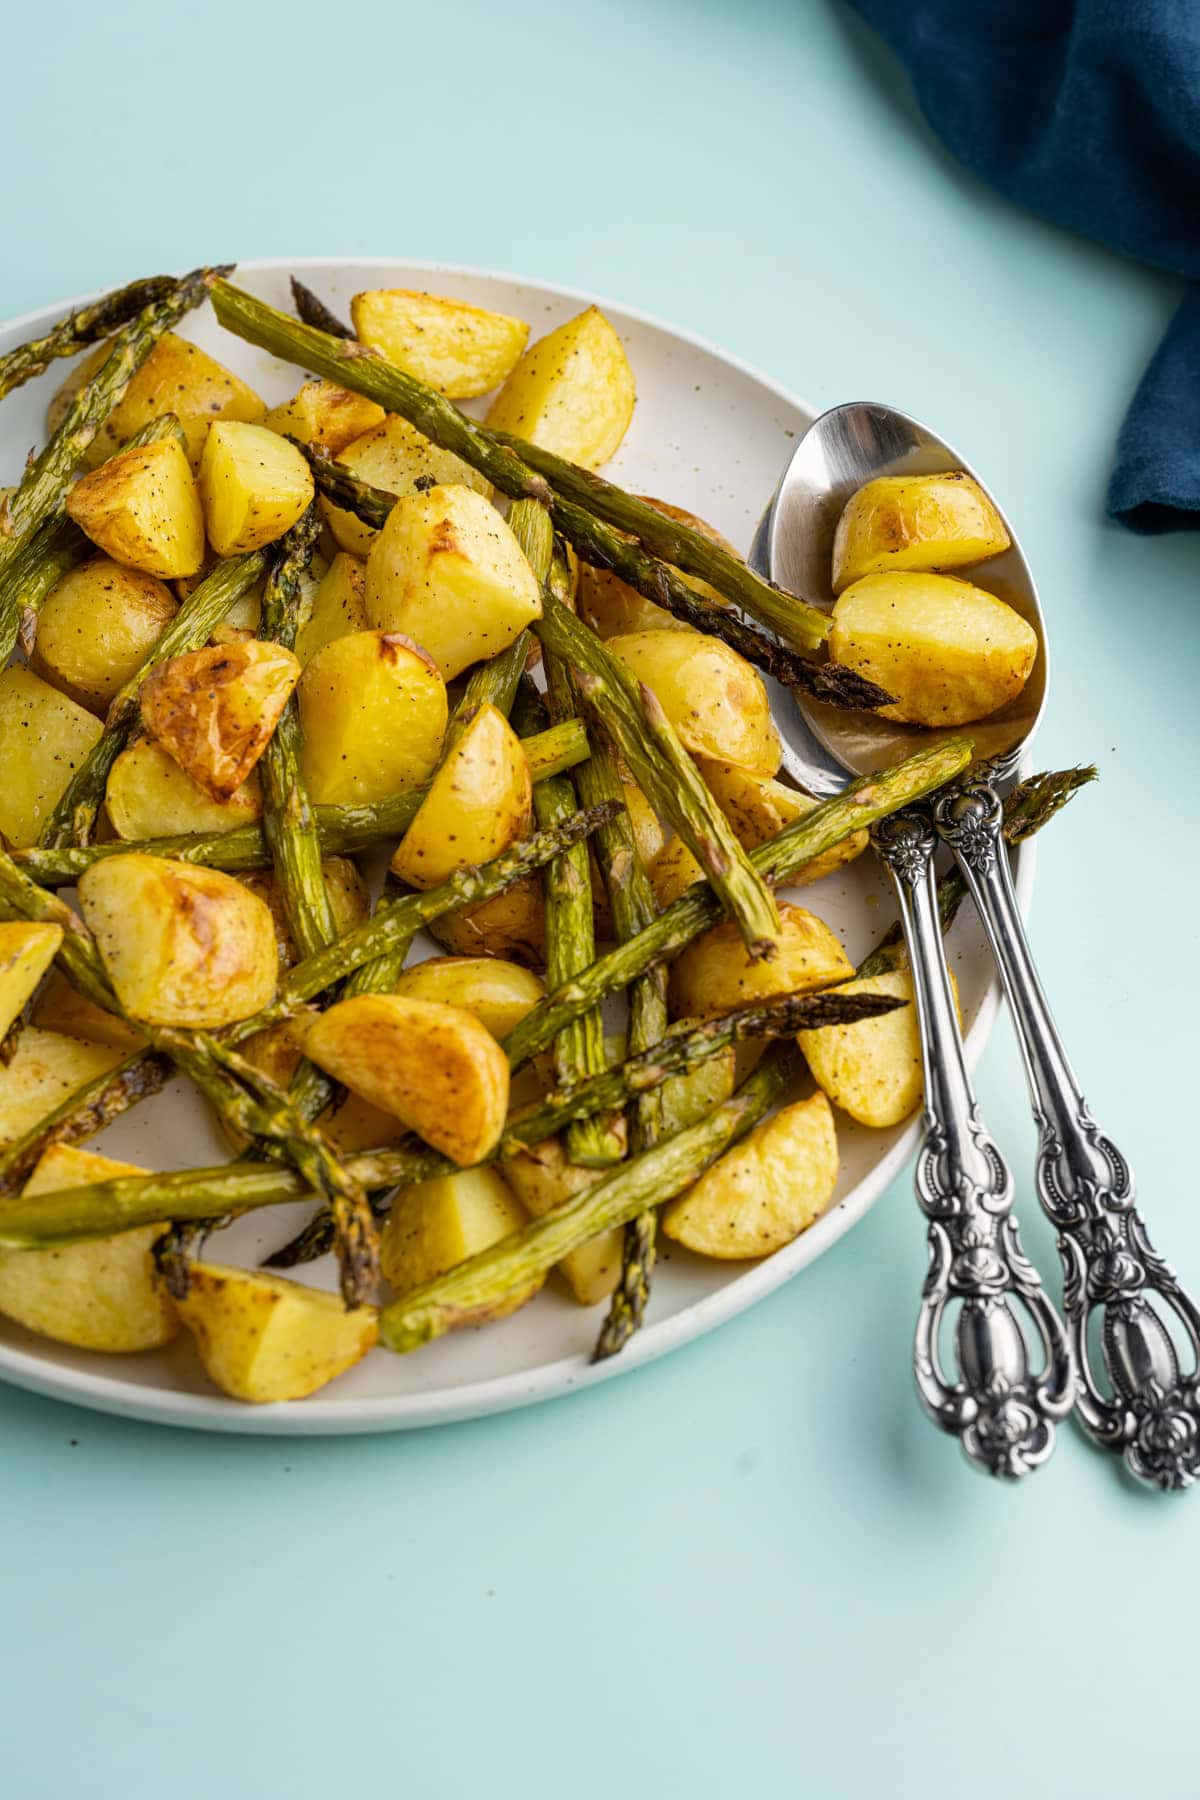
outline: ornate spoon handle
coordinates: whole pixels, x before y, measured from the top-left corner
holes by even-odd
[[[1037,1187],[1042,1208],[1056,1228],[1064,1273],[1064,1301],[1079,1378],[1077,1413],[1088,1432],[1100,1443],[1119,1452],[1135,1477],[1166,1490],[1188,1487],[1200,1473],[1200,1312],[1153,1249],[1135,1204],[1134,1179],[1124,1156],[1096,1125],[1074,1075],[1037,974],[1017,906],[1001,837],[1002,805],[992,786],[981,783],[947,792],[934,806],[937,829],[954,852],[983,919],[1020,1039],[1039,1136]],[[1172,1318],[1189,1347],[1191,1370],[1184,1375],[1168,1323]],[[1096,1311],[1100,1314],[1099,1353],[1103,1379],[1089,1346],[1089,1326]]]
[[[958,1436],[968,1457],[993,1474],[1015,1479],[1047,1460],[1055,1442],[1055,1422],[1070,1412],[1075,1390],[1067,1332],[1020,1246],[1009,1171],[981,1119],[969,1078],[938,922],[932,863],[937,840],[929,821],[914,812],[887,819],[875,829],[874,842],[893,877],[910,956],[920,1031],[925,1084],[924,1139],[914,1172],[917,1200],[929,1223],[929,1264],[916,1331],[914,1365],[919,1395],[928,1414],[944,1431]],[[954,1332],[958,1377],[952,1380],[942,1367],[941,1344],[944,1315],[954,1301],[961,1302]],[[1032,1325],[1041,1349],[1041,1374],[1033,1373],[1022,1319]]]

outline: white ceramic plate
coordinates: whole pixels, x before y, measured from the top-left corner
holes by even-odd
[[[864,1130],[838,1115],[842,1173],[834,1205],[814,1227],[778,1254],[757,1265],[708,1263],[670,1246],[658,1264],[647,1324],[621,1356],[594,1367],[588,1359],[604,1309],[582,1310],[551,1286],[502,1325],[456,1334],[403,1359],[379,1350],[316,1398],[256,1409],[220,1397],[210,1389],[184,1338],[167,1352],[112,1359],[56,1346],[0,1319],[0,1375],[19,1386],[101,1410],[196,1428],[294,1434],[361,1432],[447,1422],[530,1404],[621,1373],[690,1341],[757,1302],[819,1257],[873,1205],[915,1149],[916,1126],[881,1133]],[[804,403],[713,345],[626,308],[600,301],[627,346],[640,395],[633,426],[609,472],[626,487],[670,499],[709,519],[743,550],[796,440],[814,416]],[[296,272],[343,315],[355,290],[381,286],[427,288],[529,319],[536,337],[590,303],[594,296],[508,276],[395,260],[242,263],[235,279],[278,306],[289,309],[288,275]],[[229,1152],[186,1085],[177,1084],[110,1127],[97,1145],[124,1160],[165,1169],[220,1162]],[[840,934],[852,958],[859,960],[894,913],[870,856],[802,896]],[[949,944],[968,1028],[968,1056],[977,1060],[995,1019],[999,991],[970,909],[965,909]],[[61,365],[9,398],[0,412],[0,483],[15,480],[29,446],[43,440],[45,402],[66,371]],[[208,314],[188,321],[184,330],[243,376],[273,404],[295,389],[298,373],[225,333]],[[251,1215],[211,1242],[214,1257],[250,1263],[294,1234],[307,1209],[287,1206]],[[0,351],[46,328],[79,300],[57,304],[0,327]],[[1033,857],[1027,845],[1017,859],[1016,880],[1023,911],[1032,891]],[[332,1269],[319,1263],[305,1277],[332,1286]]]

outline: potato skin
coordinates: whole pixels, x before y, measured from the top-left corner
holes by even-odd
[[[430,934],[444,947],[456,955],[506,958],[533,970],[545,966],[544,900],[541,879],[535,874],[515,883],[495,897],[443,915],[429,926]]]
[[[174,617],[178,605],[169,588],[157,578],[119,563],[100,553],[64,575],[47,598],[38,617],[32,668],[41,676],[84,707],[102,714],[123,684],[132,677]]]
[[[915,476],[884,476],[867,483],[850,497],[838,521],[833,548],[833,589],[836,595],[865,575],[891,570],[946,570],[979,561],[1005,551],[1012,542],[997,509],[976,481],[962,471]]]
[[[4,1038],[43,976],[62,943],[62,928],[54,924],[14,921],[0,923],[0,1039]]]
[[[489,392],[509,375],[525,347],[530,330],[525,321],[452,299],[406,289],[368,290],[353,296],[350,313],[357,337],[452,400],[470,398]]]
[[[30,1015],[33,1025],[46,1032],[114,1048],[127,1055],[146,1046],[146,1038],[113,1014],[109,1013],[78,992],[59,968],[52,968],[34,1000]]]
[[[328,455],[336,457],[350,444],[383,422],[385,411],[375,402],[325,379],[315,379],[307,382],[286,402],[272,409],[262,421],[264,426],[280,435],[307,444],[319,444]]]
[[[213,645],[175,657],[155,667],[139,691],[142,719],[149,733],[193,780],[220,802],[228,799],[244,783],[262,755],[302,671],[294,653],[275,643],[250,640],[226,645]]]
[[[374,630],[348,634],[325,645],[308,664],[296,690],[303,732],[302,771],[313,802],[351,804],[376,801],[409,791],[428,781],[437,763],[449,715],[445,686],[434,663],[419,646],[400,633]]]
[[[661,1228],[667,1237],[702,1255],[723,1260],[762,1258],[782,1248],[818,1219],[831,1201],[838,1176],[838,1150],[832,1111],[824,1094],[819,1092],[783,1108],[753,1130],[748,1137],[722,1156],[686,1193],[662,1209]]]
[[[432,486],[453,485],[469,488],[487,497],[492,491],[490,482],[455,455],[433,444],[404,419],[391,414],[377,426],[347,446],[338,457],[361,480],[397,496],[420,492]],[[347,510],[335,507],[322,495],[320,506],[340,549],[365,558],[378,533]]]
[[[274,929],[268,907],[244,885],[227,874],[141,853],[117,855],[92,865],[78,881],[81,908],[123,1008],[134,1018],[162,1026],[214,1027],[234,1023],[261,1010],[275,994],[278,964]]]
[[[191,1263],[188,1295],[176,1305],[180,1318],[191,1335],[202,1364],[214,1385],[234,1399],[258,1405],[306,1398],[362,1359],[378,1340],[378,1309],[365,1305],[347,1312],[339,1297],[263,1271],[251,1271],[205,1262]]]
[[[833,1103],[863,1125],[883,1129],[897,1124],[911,1115],[921,1103],[923,1092],[921,1047],[910,971],[898,970],[872,977],[855,979],[838,988],[839,993],[888,995],[910,1002],[904,1009],[854,1024],[801,1032],[797,1040],[816,1082]],[[957,985],[952,974],[951,981],[957,1007]]]
[[[263,807],[257,772],[225,801],[218,801],[198,785],[161,746],[145,738],[119,754],[110,772],[106,789],[106,811],[117,836],[129,842],[164,836],[228,830],[259,820]]]
[[[194,575],[204,562],[204,517],[197,488],[185,453],[174,436],[121,452],[76,483],[67,498],[66,512],[94,542],[114,559],[150,575],[166,579]]]
[[[527,833],[532,819],[532,786],[527,762],[519,739],[497,707],[486,703],[467,724],[431,784],[427,795],[391,860],[391,872],[411,886],[422,890],[440,883],[458,868],[490,861]]]
[[[544,983],[530,970],[498,957],[433,957],[404,970],[393,991],[401,997],[443,1002],[471,1012],[498,1040],[506,1036],[545,995]]]
[[[7,1146],[86,1084],[114,1067],[128,1052],[34,1026],[26,1026],[20,1035],[15,1052],[7,1066],[0,1066],[0,1148]]]
[[[751,961],[735,922],[729,920],[711,928],[683,951],[672,965],[669,978],[669,998],[673,1016],[706,1018],[752,1001],[790,992],[813,992],[851,978],[854,970],[832,930],[812,913],[794,903],[779,902],[780,925],[775,956],[769,961]]]
[[[494,401],[487,415],[488,426],[509,431],[589,469],[597,469],[615,454],[631,422],[637,395],[633,373],[616,330],[594,305],[529,346]]]
[[[635,678],[653,691],[686,748],[694,754],[730,762],[761,776],[773,777],[781,761],[781,748],[762,681],[750,664],[719,640],[695,632],[645,631],[611,637],[607,645]]]
[[[72,776],[101,736],[101,723],[85,709],[24,667],[13,665],[0,671],[0,808],[0,831],[13,848],[35,845],[43,827]]]
[[[314,499],[314,480],[304,457],[296,447],[263,425],[227,421],[214,424],[209,431],[199,469],[199,492],[209,540],[219,556],[228,557],[255,550],[275,541],[296,523]]]

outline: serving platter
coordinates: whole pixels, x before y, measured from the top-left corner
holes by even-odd
[[[716,1263],[669,1245],[659,1262],[646,1325],[620,1356],[595,1366],[588,1361],[603,1309],[582,1310],[551,1282],[535,1301],[502,1323],[448,1337],[404,1358],[379,1350],[312,1399],[266,1407],[247,1407],[212,1391],[184,1336],[166,1351],[113,1358],[56,1345],[0,1318],[0,1377],[23,1388],[99,1410],[193,1428],[279,1434],[331,1434],[397,1429],[462,1420],[552,1398],[625,1372],[688,1342],[755,1304],[826,1252],[877,1201],[915,1150],[917,1124],[872,1132],[837,1114],[841,1172],[834,1202],[821,1220],[782,1251],[760,1263]],[[455,266],[388,259],[312,258],[241,263],[234,279],[277,306],[290,307],[288,276],[296,273],[342,314],[358,289],[393,286],[427,289],[528,319],[535,338],[595,301],[622,336],[637,380],[638,402],[631,430],[606,473],[626,488],[668,499],[711,521],[743,551],[748,548],[756,522],[813,410],[773,381],[693,334],[597,296],[547,283]],[[231,1152],[191,1089],[181,1081],[121,1119],[93,1142],[121,1160],[164,1170],[219,1162]],[[857,962],[895,915],[885,881],[867,855],[798,897],[832,926]],[[965,1019],[968,1060],[977,1062],[995,1020],[1000,989],[973,913],[965,907],[948,941]],[[299,385],[299,372],[221,331],[209,312],[186,320],[183,330],[276,404]],[[43,441],[46,402],[68,367],[62,364],[9,397],[0,411],[0,484],[16,480],[30,445]],[[250,1215],[210,1240],[206,1255],[251,1265],[294,1234],[308,1209],[290,1205]],[[90,296],[76,296],[0,326],[0,351],[25,341]],[[1013,869],[1023,912],[1032,894],[1034,847],[1024,845]],[[306,1280],[333,1288],[335,1271],[329,1260],[300,1272]],[[418,938],[414,958],[436,953],[431,939]]]

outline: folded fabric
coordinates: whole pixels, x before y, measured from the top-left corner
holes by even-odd
[[[1200,0],[849,0],[905,64],[919,105],[933,130],[962,163],[1012,201],[1152,266],[1200,281]],[[1190,289],[1134,397],[1120,433],[1108,497],[1108,512],[1135,530],[1153,532],[1200,525],[1200,290]]]

